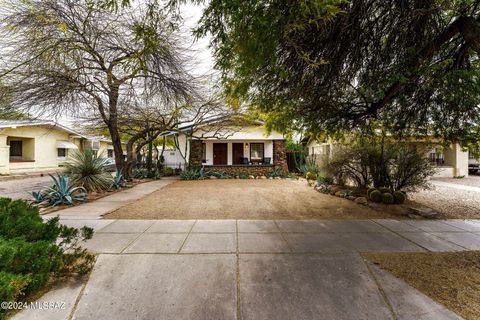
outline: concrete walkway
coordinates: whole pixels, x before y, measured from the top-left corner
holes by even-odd
[[[103,215],[128,204],[164,187],[176,181],[178,179],[163,179],[139,184],[129,189],[104,197],[92,202],[90,202],[65,209],[48,214],[42,215],[46,219],[60,215],[62,219],[77,219],[82,220],[101,219]]]
[[[96,229],[95,237],[86,243],[86,247],[99,254],[94,270],[86,283],[74,283],[52,290],[43,297],[42,301],[64,301],[65,310],[26,310],[16,315],[16,319],[281,319],[462,319],[455,314],[388,273],[363,260],[359,251],[392,252],[480,250],[480,222],[473,220],[414,221],[378,220],[136,220],[62,219],[62,223],[73,226],[89,225]]]

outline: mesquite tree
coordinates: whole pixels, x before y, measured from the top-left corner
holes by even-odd
[[[195,99],[191,97],[187,102],[169,101],[164,101],[161,95],[144,97],[130,100],[128,104],[120,105],[118,111],[118,129],[123,139],[126,143],[127,158],[124,173],[127,178],[131,176],[133,166],[136,162],[137,156],[145,146],[149,146],[149,150],[147,154],[147,168],[151,169],[151,153],[150,148],[155,140],[163,136],[171,136],[172,133],[177,132],[179,127],[187,125],[195,127],[201,124],[207,119],[213,116],[217,117],[228,117],[233,115],[232,109],[225,106],[219,97],[212,96],[208,98],[202,98],[208,95],[205,93],[202,97]],[[83,118],[81,122],[86,123],[89,130],[93,130],[104,129],[104,125],[99,119],[91,118]]]
[[[208,2],[200,22],[199,35],[212,34],[212,43],[217,66],[222,72],[226,90],[238,95],[272,116],[275,124],[282,125],[292,122],[280,119],[297,120],[313,131],[324,130],[336,131],[364,126],[378,126],[379,122],[390,125],[391,132],[435,133],[450,138],[461,137],[466,139],[478,137],[480,120],[480,0],[449,1],[437,0],[330,0],[326,1],[252,0],[213,0]],[[199,4],[206,1],[193,0]]]
[[[119,171],[125,167],[119,127],[120,106],[131,104],[131,100],[143,96],[160,96],[163,101],[185,103],[196,94],[193,78],[189,74],[188,64],[191,60],[181,41],[177,20],[170,17],[153,2],[143,2],[119,11],[112,11],[89,0],[43,0],[21,1],[2,1],[0,13],[2,19],[1,32],[3,52],[2,70],[9,70],[2,73],[2,79],[16,108],[40,114],[67,112],[75,116],[93,115],[102,121],[108,129],[114,148],[116,164]]]

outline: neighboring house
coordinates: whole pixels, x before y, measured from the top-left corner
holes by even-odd
[[[56,170],[62,166],[72,153],[77,150],[94,149],[100,156],[113,158],[113,147],[110,140],[103,137],[94,137],[83,134],[65,126],[59,124],[54,121],[44,120],[0,120],[0,174],[11,174],[37,172]]]
[[[178,151],[186,163],[192,166],[204,167],[206,171],[222,171],[230,173],[238,173],[242,172],[255,175],[263,175],[275,168],[280,168],[284,171],[288,171],[286,158],[284,135],[274,131],[268,132],[260,121],[233,121],[224,119],[206,122],[201,125],[181,127],[175,135]]]
[[[445,177],[468,176],[469,172],[469,153],[461,148],[460,144],[455,143],[445,148],[439,145],[432,148],[426,155],[437,168],[437,173],[433,176],[438,177]],[[331,157],[334,152],[335,148],[338,144],[331,142],[325,142],[311,141],[306,144],[308,151],[308,155],[318,161],[322,161],[323,157],[326,156]],[[423,142],[414,142],[418,144]]]

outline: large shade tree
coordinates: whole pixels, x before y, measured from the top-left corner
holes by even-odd
[[[158,96],[158,103],[185,103],[198,97],[195,79],[189,73],[190,58],[180,37],[178,20],[170,16],[154,2],[143,1],[130,8],[116,11],[88,0],[34,0],[28,1],[12,0],[2,2],[1,14],[2,60],[2,80],[16,109],[30,111],[34,114],[68,113],[72,116],[94,115],[107,127],[113,143],[117,168],[121,169],[125,166],[119,128],[121,107],[130,105],[132,100],[147,96]]]
[[[286,127],[295,119],[299,125],[315,130],[335,131],[382,124],[388,126],[392,132],[434,133],[448,138],[461,137],[467,140],[473,138],[480,122],[480,60],[480,1],[464,0],[331,0],[323,1],[311,0],[301,1],[279,0],[212,0],[207,3],[197,31],[199,36],[210,34],[217,67],[221,70],[225,87],[230,95],[238,95],[274,119],[274,123]]]

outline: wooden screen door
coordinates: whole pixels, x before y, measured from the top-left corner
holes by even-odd
[[[235,164],[242,164],[242,158],[244,157],[243,144],[244,143],[232,143],[232,163]]]
[[[227,152],[227,143],[213,143],[213,164],[216,165],[227,165],[227,161],[228,157]]]

